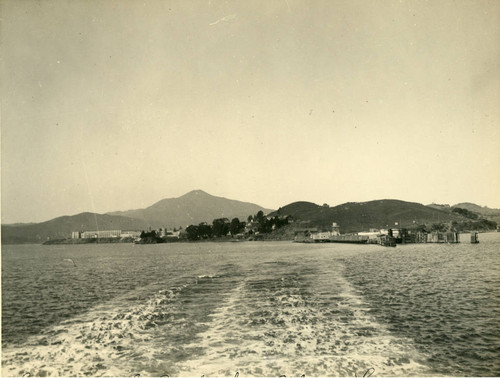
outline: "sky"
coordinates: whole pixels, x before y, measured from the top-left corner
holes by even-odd
[[[371,1],[265,0],[245,1],[189,0],[163,1],[1,0],[1,223],[36,222],[87,211],[100,213],[146,207],[162,199],[177,197],[197,188],[214,195],[254,203],[274,209],[298,200],[333,205],[390,198],[426,204],[470,202],[500,209],[500,1]]]

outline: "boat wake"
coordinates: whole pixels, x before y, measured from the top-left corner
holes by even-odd
[[[233,288],[225,303],[210,316],[210,328],[199,335],[192,347],[199,346],[204,352],[180,364],[178,374],[182,376],[233,376],[235,369],[243,376],[362,376],[368,372],[378,375],[404,376],[429,375],[424,356],[420,355],[412,345],[412,341],[395,337],[371,316],[369,307],[342,276],[340,265],[332,274],[318,274],[314,272],[286,272],[292,267],[288,266],[274,278],[263,280],[255,280],[250,276]],[[315,294],[313,289],[321,289]]]
[[[243,271],[236,265],[223,266],[217,274],[195,275],[181,285],[162,290],[156,290],[146,299],[137,298],[133,293],[99,306],[86,313],[44,330],[42,334],[30,338],[22,345],[8,346],[4,349],[2,358],[3,376],[19,376],[27,374],[34,376],[151,376],[233,376],[236,370],[243,376],[319,376],[361,376],[370,369],[374,369],[375,375],[412,376],[429,374],[425,364],[425,357],[417,353],[410,340],[395,337],[370,314],[370,308],[343,277],[340,262],[336,261],[337,266],[322,270],[281,262],[257,264],[252,270]]]

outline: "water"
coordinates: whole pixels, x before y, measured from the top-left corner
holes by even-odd
[[[237,371],[242,376],[361,376],[371,367],[380,376],[500,375],[500,258],[500,234],[481,234],[479,245],[410,245],[387,248],[374,245],[325,244],[313,245],[284,242],[212,243],[142,245],[129,244],[56,246],[2,246],[2,375],[73,376],[234,376]]]

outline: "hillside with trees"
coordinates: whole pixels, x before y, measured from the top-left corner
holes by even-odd
[[[272,217],[267,216],[260,210],[257,214],[248,216],[247,222],[241,221],[237,218],[233,218],[230,222],[227,218],[214,219],[211,225],[205,222],[195,225],[191,225],[186,228],[187,239],[191,241],[218,239],[230,236],[232,238],[256,238],[257,234],[259,239],[264,235],[268,235],[288,225],[289,217],[276,216]]]
[[[427,227],[427,229],[440,228],[439,224],[444,224],[446,228],[451,228],[453,224],[457,228],[467,229],[468,227],[479,230],[494,229],[497,225],[475,217],[471,213],[459,210],[454,211],[431,207],[416,203],[389,199],[355,203],[347,203],[330,208],[327,204],[321,206],[310,202],[296,202],[282,207],[270,215],[289,215],[298,221],[308,221],[311,226],[328,229],[334,221],[340,225],[341,233],[346,233],[360,231],[366,231],[372,228],[408,228]]]
[[[479,215],[482,218],[499,223],[500,223],[500,209],[496,209],[483,206],[484,207],[471,203],[460,203],[453,206],[453,208],[460,208]]]

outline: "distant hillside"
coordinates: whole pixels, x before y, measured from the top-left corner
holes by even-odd
[[[472,212],[476,213],[485,218],[494,221],[498,223],[500,223],[500,209],[494,209],[486,207],[482,207],[476,204],[470,203],[460,203],[455,205],[454,204],[453,208],[458,208],[465,209]]]
[[[2,225],[2,243],[6,244],[29,243],[40,243],[45,241],[49,238],[51,239],[70,238],[72,231],[101,230],[144,230],[149,226],[143,221],[121,216],[115,216],[85,212],[74,216],[63,216],[45,222],[39,223],[8,225]]]
[[[446,204],[441,205],[439,204],[433,204],[427,205],[428,207],[437,208],[450,212],[456,212],[456,209],[464,209],[468,211],[478,215],[478,217],[489,220],[494,221],[500,224],[500,209],[489,208],[485,206],[483,207],[473,203],[466,202],[462,203],[459,203],[455,205],[451,206]]]
[[[309,202],[296,202],[283,207],[272,215],[291,215],[297,220],[308,221],[315,226],[329,228],[332,222],[339,223],[342,234],[343,233],[367,230],[371,228],[377,228],[394,227],[396,221],[399,227],[408,227],[418,224],[431,224],[441,222],[462,221],[466,219],[461,215],[433,208],[416,203],[388,199],[357,203],[346,203],[332,208],[324,206],[320,206]]]
[[[483,207],[473,203],[466,202],[464,203],[459,203],[452,206],[455,207],[462,208],[471,211],[484,215],[496,215],[500,214],[500,209],[493,209],[485,206]]]
[[[451,211],[451,206],[448,204],[437,204],[433,203],[425,206],[433,208],[447,211]]]
[[[242,221],[247,219],[248,215],[253,215],[262,210],[266,214],[273,210],[263,208],[255,204],[213,196],[201,190],[195,190],[177,198],[164,199],[145,209],[141,209],[108,213],[111,215],[116,215],[125,216],[141,220],[156,228],[161,227],[185,227],[191,224],[198,224],[202,222],[212,223],[214,219],[225,217],[229,219],[237,217]]]

